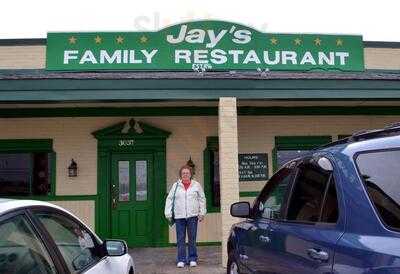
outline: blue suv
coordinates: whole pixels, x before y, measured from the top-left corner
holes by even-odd
[[[228,274],[243,273],[308,273],[364,273],[373,274],[400,273],[400,125],[394,125],[383,129],[361,132],[315,150],[303,157],[289,162],[272,176],[259,195],[252,206],[247,202],[234,203],[231,207],[231,216],[247,219],[232,226],[227,248],[229,256],[227,268]]]

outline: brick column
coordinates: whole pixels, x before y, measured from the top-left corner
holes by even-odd
[[[222,263],[225,268],[226,266],[228,256],[226,246],[230,229],[233,223],[237,222],[237,219],[230,216],[230,205],[235,202],[239,201],[238,155],[238,144],[237,121],[237,117],[236,98],[227,97],[219,98],[219,115],[218,124],[219,146],[220,190],[220,195],[222,226]]]

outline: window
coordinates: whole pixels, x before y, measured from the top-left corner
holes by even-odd
[[[12,196],[48,195],[51,189],[50,178],[50,157],[49,153],[0,153],[0,191],[1,195]]]
[[[136,189],[136,201],[147,201],[148,197],[148,192],[147,167],[147,162],[146,160],[142,160],[140,161],[135,161],[135,169]]]
[[[309,222],[313,223],[320,222],[336,223],[338,216],[338,205],[336,193],[335,182],[333,178],[332,172],[325,171],[314,164],[306,163],[299,166],[298,171],[291,196],[290,202],[288,206],[287,219],[288,220],[303,222]]]
[[[281,169],[274,175],[271,178],[265,186],[255,204],[256,213],[256,217],[259,217],[271,219],[280,219],[283,215],[282,213],[284,201],[288,191],[288,186],[289,186],[294,174],[294,170],[295,162],[289,163]]]
[[[281,167],[286,163],[292,160],[309,154],[310,150],[327,143],[331,142],[332,139],[331,136],[276,136],[275,139],[274,160],[273,162],[274,166],[274,170],[277,170]]]
[[[47,230],[53,239],[60,251],[71,273],[77,273],[94,264],[102,258],[100,246],[91,233],[74,221],[63,215],[51,212],[37,212],[35,214],[39,219]]]
[[[387,150],[364,153],[361,154],[355,159],[361,176],[365,185],[370,198],[376,209],[378,214],[384,223],[391,228],[399,230],[400,228],[400,193],[398,190],[400,186],[398,178],[400,177],[400,171],[399,167],[400,159],[400,150]]]
[[[0,246],[0,273],[44,273],[49,274],[56,273],[55,267],[50,257],[42,243],[37,237],[29,224],[23,215],[18,215],[0,224],[0,233],[1,237]]]
[[[204,165],[204,186],[207,202],[207,212],[220,212],[220,192],[219,169],[219,154],[218,137],[212,137],[207,137],[207,146],[203,153]]]
[[[54,193],[54,187],[51,186],[54,179],[54,154],[52,151],[52,144],[51,140],[0,140],[0,196],[46,196]]]

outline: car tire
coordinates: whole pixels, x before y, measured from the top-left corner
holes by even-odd
[[[227,274],[240,274],[239,270],[238,263],[233,253],[234,252],[230,252],[228,259],[227,266]]]

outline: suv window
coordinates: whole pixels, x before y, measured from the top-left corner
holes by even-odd
[[[314,164],[303,164],[298,169],[298,173],[295,181],[291,198],[288,208],[287,216],[287,220],[291,220],[303,222],[312,222],[310,223],[323,222],[336,223],[338,216],[338,205],[334,178],[333,178],[332,173],[323,170]]]
[[[280,219],[282,216],[282,209],[287,192],[288,187],[293,177],[295,162],[290,162],[282,168],[274,175],[271,178],[265,186],[256,202],[255,207],[255,213],[256,217],[268,218],[269,219]]]
[[[42,243],[35,234],[32,228],[23,215],[19,215],[0,223],[0,233],[1,237],[0,244],[0,273],[7,273],[11,274],[16,273],[28,273],[37,274],[42,273],[51,274],[56,273],[55,267],[50,257]]]
[[[400,229],[400,192],[398,191],[400,186],[399,180],[400,176],[400,170],[399,166],[400,158],[400,150],[387,150],[364,153],[360,154],[356,159],[356,163],[370,198],[383,222],[388,226],[395,229]]]
[[[99,245],[91,233],[84,228],[79,224],[71,219],[61,214],[50,212],[36,212],[35,214],[50,234],[61,253],[71,273],[77,273],[100,260],[101,257]]]

